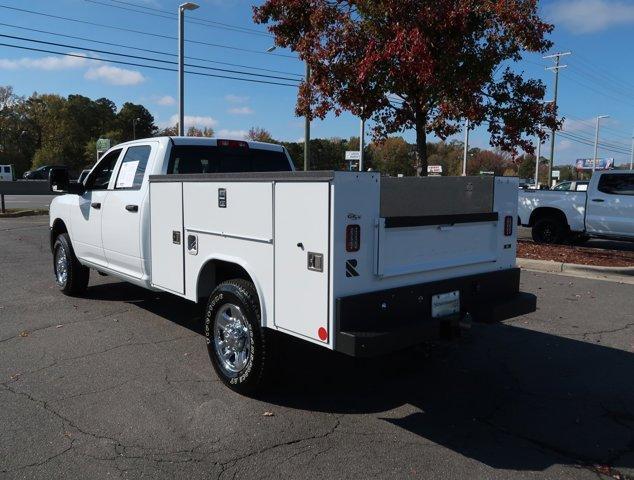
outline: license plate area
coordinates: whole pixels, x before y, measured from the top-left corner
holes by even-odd
[[[460,312],[460,293],[457,289],[456,291],[433,295],[431,302],[431,308],[432,318],[440,318],[456,314]]]

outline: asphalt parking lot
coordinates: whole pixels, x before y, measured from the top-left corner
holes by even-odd
[[[0,220],[0,479],[74,478],[331,478],[452,478],[559,478],[634,478],[634,290],[631,285],[536,273],[523,274],[523,290],[538,294],[538,312],[495,325],[476,325],[456,342],[420,348],[369,361],[354,360],[293,341],[280,341],[279,380],[258,400],[235,395],[219,383],[210,365],[195,306],[165,294],[152,293],[107,277],[92,275],[87,298],[74,299],[58,294],[52,278],[46,216]]]

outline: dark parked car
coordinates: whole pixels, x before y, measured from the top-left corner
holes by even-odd
[[[42,166],[34,170],[25,172],[23,178],[27,180],[48,180],[49,171],[51,168],[51,166]]]

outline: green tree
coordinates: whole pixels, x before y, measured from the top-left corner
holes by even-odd
[[[121,140],[125,142],[133,139],[136,131],[136,138],[148,138],[154,136],[158,130],[154,122],[154,118],[148,110],[143,105],[139,105],[129,102],[125,102],[117,114],[115,123],[120,134]]]

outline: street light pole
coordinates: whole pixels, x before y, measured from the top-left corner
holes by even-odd
[[[365,138],[365,122],[364,118],[361,118],[360,125],[360,140],[359,150],[360,154],[359,161],[359,171],[363,171],[364,156]]]
[[[632,152],[630,162],[630,170],[633,170],[634,168],[634,135],[633,133],[632,140]]]
[[[184,12],[187,10],[195,10],[200,6],[192,2],[187,2],[180,5],[178,9],[178,41],[179,45],[178,56],[178,88],[179,94],[178,135],[183,137],[185,133],[184,126]]]
[[[599,128],[600,124],[600,120],[603,118],[609,118],[609,115],[599,115],[596,119],[595,141],[594,146],[594,150],[593,165],[592,170],[594,174],[596,167],[598,152]]]
[[[463,156],[462,175],[462,176],[466,176],[467,168],[467,160],[469,144],[469,133],[470,123],[468,119],[466,119],[465,126],[465,136]]]
[[[542,142],[541,138],[538,133],[537,141],[538,139],[536,154],[535,174],[534,179],[535,189],[538,189],[539,173],[539,163],[541,155],[541,146]],[[541,133],[541,128],[540,131]]]
[[[133,128],[133,140],[136,140],[136,125],[139,120],[141,120],[138,118],[134,118],[132,122]]]
[[[304,149],[304,171],[308,171],[310,164],[310,120],[308,116],[305,116],[305,120]],[[308,62],[306,61],[306,74],[305,80],[307,85],[309,84],[311,71]]]

